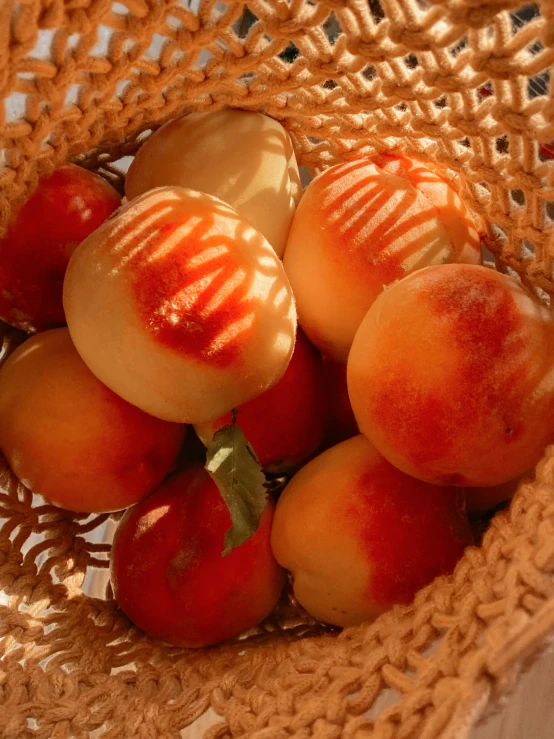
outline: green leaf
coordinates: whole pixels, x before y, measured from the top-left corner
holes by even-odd
[[[232,524],[225,536],[223,557],[249,539],[257,531],[267,500],[266,480],[260,464],[252,447],[247,441],[241,428],[234,422],[223,427],[214,434],[213,439],[208,448],[205,468],[216,484],[230,512]]]

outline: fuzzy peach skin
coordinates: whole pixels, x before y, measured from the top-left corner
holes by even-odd
[[[416,179],[387,171],[368,159],[335,165],[317,176],[306,189],[293,220],[284,256],[284,265],[296,297],[300,324],[310,340],[325,354],[336,361],[345,362],[356,331],[370,306],[386,286],[427,265],[461,261],[480,262],[478,233],[466,218],[467,212],[459,199],[441,179],[439,189],[444,196],[440,208],[436,207],[422,191]]]
[[[461,486],[490,486],[504,483],[532,468],[553,436],[554,416],[553,319],[548,309],[533,298],[516,280],[484,267],[472,265],[448,265],[421,270],[387,289],[371,307],[356,335],[348,361],[348,390],[359,428],[390,462],[406,473],[435,484],[453,484]]]
[[[317,619],[340,626],[355,625],[375,617],[395,604],[410,602],[417,591],[438,576],[452,572],[466,545],[472,544],[472,534],[466,514],[463,491],[433,486],[410,477],[390,465],[361,434],[329,449],[310,462],[292,478],[278,501],[272,533],[272,548],[278,562],[292,572],[294,593],[301,605]]]
[[[214,482],[201,465],[193,465],[172,476],[153,494],[127,512],[118,527],[112,546],[110,571],[114,595],[120,607],[135,624],[149,634],[176,646],[199,647],[211,645],[236,636],[263,620],[275,608],[284,584],[284,573],[273,557],[270,546],[270,534],[275,505],[269,500],[257,532],[248,540],[223,558],[224,537],[231,523],[229,512]]]
[[[299,330],[291,360],[281,380],[269,390],[237,408],[238,413],[236,421],[252,446],[262,466],[268,473],[282,473],[289,472],[308,460],[318,449],[326,432],[325,391],[322,373],[323,369],[321,357]],[[232,421],[230,412],[213,422],[195,425],[195,431],[207,446],[211,441],[216,430]]]
[[[214,195],[230,205],[268,240],[279,256],[283,254],[292,218],[301,195],[300,177],[290,137],[280,123],[262,114],[226,108],[215,112],[194,113],[167,123],[152,135],[142,146],[131,165],[125,183],[127,197],[131,199],[155,187],[173,185],[185,187]]]
[[[268,389],[281,378],[292,354],[296,329],[296,311],[290,286],[279,259],[266,240],[225,203],[209,195],[182,188],[167,187],[154,190],[136,198],[80,245],[70,260],[64,285],[64,304],[69,328],[76,348],[93,373],[117,394],[151,414],[170,421],[195,423],[213,419]]]
[[[73,511],[96,512],[119,510],[135,503],[154,490],[169,472],[185,439],[186,427],[154,418],[123,400],[97,380],[80,358],[72,343],[67,328],[44,331],[29,339],[12,354],[0,370],[0,447],[13,471],[26,486],[53,504]]]
[[[42,179],[27,201],[11,215],[5,236],[0,239],[0,319],[24,331],[37,331],[64,325],[65,321],[62,300],[62,288],[65,271],[71,255],[79,243],[105,221],[120,204],[120,196],[108,182],[98,175],[72,164],[66,164]]]

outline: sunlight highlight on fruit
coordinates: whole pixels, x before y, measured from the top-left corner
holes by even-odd
[[[131,199],[153,188],[163,186],[181,186],[214,195],[229,204],[248,222],[266,238],[279,256],[283,254],[292,218],[301,194],[300,177],[290,137],[280,123],[259,113],[225,108],[216,112],[195,113],[165,124],[148,139],[138,152],[129,170],[125,184],[127,196]]]
[[[97,377],[130,402],[159,417],[182,422],[207,421],[273,386],[285,371],[293,349],[297,319],[292,292],[280,261],[264,238],[227,205],[212,196],[180,188],[160,188],[143,195],[124,207],[119,214],[81,245],[70,262],[64,290],[64,298],[69,328],[79,352]]]
[[[284,264],[296,297],[300,324],[310,340],[326,355],[335,360],[345,362],[356,331],[368,309],[386,286],[427,265],[463,261],[480,262],[479,243],[475,249],[476,232],[461,201],[441,179],[428,173],[441,198],[445,187],[453,196],[439,208],[420,189],[420,181],[413,176],[413,183],[400,167],[397,172],[389,172],[369,158],[330,167],[312,181],[305,192],[294,217],[284,257]]]

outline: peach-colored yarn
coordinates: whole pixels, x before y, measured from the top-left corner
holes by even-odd
[[[228,105],[266,112],[282,122],[292,135],[300,163],[315,171],[332,163],[383,149],[414,152],[443,164],[479,216],[485,240],[501,269],[514,269],[546,299],[553,291],[554,219],[554,173],[548,145],[554,138],[554,103],[548,75],[554,60],[554,3],[538,2],[541,16],[515,15],[522,3],[509,0],[252,0],[245,15],[242,3],[203,0],[197,11],[182,0],[0,0],[0,215],[1,225],[41,175],[70,157],[120,182],[116,160],[136,149],[139,136],[178,114]],[[418,594],[414,604],[387,613],[374,623],[337,633],[313,623],[286,599],[271,620],[237,643],[194,652],[165,647],[138,631],[118,611],[108,589],[105,599],[85,595],[84,580],[94,568],[106,568],[109,546],[90,541],[107,516],[75,516],[43,504],[17,482],[2,462],[0,502],[0,585],[6,605],[0,605],[0,737],[85,738],[95,729],[101,737],[173,737],[212,706],[222,719],[207,735],[282,739],[289,737],[408,739],[462,738],[484,712],[512,688],[519,672],[531,662],[554,630],[554,449],[550,447],[536,470],[536,480],[521,486],[509,510],[496,515],[480,547],[468,550],[452,577],[440,579]],[[394,691],[391,704],[375,715],[370,709],[386,687]],[[2,330],[4,355],[18,339],[17,332]]]

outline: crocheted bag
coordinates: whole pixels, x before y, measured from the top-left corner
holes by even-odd
[[[549,78],[554,56],[554,4],[548,0],[521,9],[515,0],[252,0],[247,6],[230,0],[2,0],[0,6],[0,216],[4,225],[12,206],[35,186],[38,177],[70,158],[119,182],[118,159],[133,153],[145,133],[178,114],[227,106],[264,111],[290,130],[300,163],[313,171],[383,149],[413,152],[442,164],[477,213],[498,269],[514,270],[547,301],[553,289],[554,219],[554,107]],[[17,483],[3,463],[0,484],[0,735],[10,739],[84,737],[173,737],[205,713],[210,737],[372,737],[395,739],[467,736],[470,726],[512,688],[519,672],[538,653],[554,630],[554,455],[550,448],[537,468],[535,481],[521,486],[509,510],[495,516],[480,546],[468,550],[451,578],[441,578],[418,594],[413,605],[397,608],[369,624],[336,633],[310,621],[286,599],[272,618],[238,642],[202,651],[179,650],[149,639],[123,616],[104,587],[108,553],[106,515],[73,515],[46,505]],[[18,338],[15,332],[3,328],[3,355]]]

